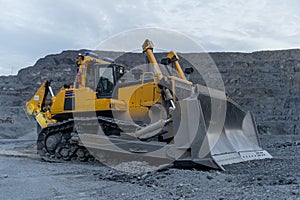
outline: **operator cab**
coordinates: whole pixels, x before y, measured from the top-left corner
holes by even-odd
[[[86,80],[86,87],[88,87],[92,89],[97,92],[97,98],[111,98],[115,86],[117,82],[122,76],[124,73],[124,66],[115,63],[107,64],[102,64],[94,62],[92,62],[87,65]]]

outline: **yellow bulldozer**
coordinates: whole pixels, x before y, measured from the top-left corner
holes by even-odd
[[[104,160],[141,160],[157,165],[168,163],[181,167],[197,167],[219,169],[224,170],[224,165],[258,159],[271,158],[270,154],[261,148],[255,122],[251,113],[243,111],[238,104],[221,91],[190,82],[186,77],[186,73],[190,73],[194,70],[190,68],[183,70],[179,63],[179,58],[176,53],[172,51],[158,63],[153,52],[153,43],[147,39],[142,45],[143,53],[146,54],[147,63],[129,71],[122,65],[107,59],[102,59],[91,51],[77,57],[78,73],[74,85],[65,85],[55,96],[52,90],[50,81],[46,81],[42,84],[35,94],[26,104],[27,114],[35,116],[38,126],[37,152],[44,160],[55,160],[60,159],[67,160],[76,159],[84,161],[91,158],[96,158]]]

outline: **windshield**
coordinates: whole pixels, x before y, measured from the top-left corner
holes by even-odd
[[[114,70],[113,66],[108,65],[104,64],[94,63],[90,63],[87,68],[86,77],[86,86],[89,87],[94,90],[99,92],[99,91],[107,93],[111,93],[112,90],[115,83],[114,78]]]
[[[108,93],[111,94],[114,88],[114,84],[113,68],[111,67],[107,67],[102,68],[99,68],[99,76],[98,74],[99,80],[96,90],[104,93]]]

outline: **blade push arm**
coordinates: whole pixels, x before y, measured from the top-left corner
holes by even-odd
[[[145,52],[151,65],[153,66],[155,72],[155,76],[156,74],[159,81],[160,80],[163,78],[163,75],[157,62],[155,57],[153,53],[153,49],[154,45],[153,44],[150,40],[146,39],[142,46],[143,50],[143,52]]]
[[[163,77],[163,75],[159,66],[153,53],[153,49],[154,45],[153,44],[150,40],[146,39],[142,46],[143,50],[146,54],[150,63],[151,63],[158,78],[160,81]],[[178,72],[179,76],[182,80],[187,81],[186,77],[178,61],[179,59],[178,55],[173,51],[170,51],[167,56],[166,58],[169,60],[168,62],[173,64],[174,65],[177,72]]]
[[[186,80],[186,78],[178,61],[179,60],[178,56],[174,51],[170,51],[167,56],[168,59],[170,59],[170,61],[174,64],[175,68],[179,75],[181,79]]]

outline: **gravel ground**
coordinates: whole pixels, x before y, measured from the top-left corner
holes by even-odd
[[[35,154],[34,140],[0,140],[0,199],[114,199],[300,199],[300,135],[263,135],[261,139],[264,148],[270,152],[274,157],[273,159],[247,162],[225,166],[226,171],[222,172],[213,170],[209,171],[193,170],[171,169],[159,172],[153,172],[138,174],[133,174],[122,172],[103,166],[98,163],[50,163],[41,161]],[[127,167],[125,163],[120,167]]]

